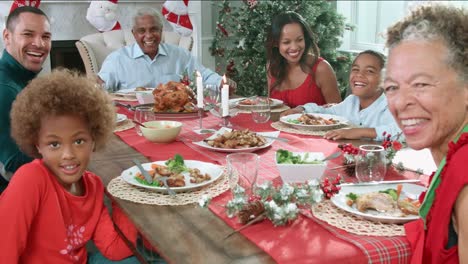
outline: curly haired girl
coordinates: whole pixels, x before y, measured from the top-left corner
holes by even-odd
[[[135,257],[127,258],[132,254],[125,242],[118,234],[103,202],[104,186],[99,177],[86,170],[92,151],[102,147],[112,133],[115,122],[115,111],[105,92],[98,88],[92,81],[66,70],[60,70],[46,76],[34,79],[18,96],[12,107],[11,115],[12,135],[22,151],[37,159],[20,167],[13,176],[9,185],[0,198],[0,214],[7,217],[0,218],[3,236],[0,242],[0,263],[32,263],[38,260],[45,263],[92,263],[94,258],[87,254],[86,243],[92,239],[105,257],[116,260],[125,259],[124,263],[136,263]],[[116,207],[112,217],[131,241],[135,241],[137,231]]]

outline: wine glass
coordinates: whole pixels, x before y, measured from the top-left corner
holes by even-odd
[[[356,169],[355,171],[357,179],[361,182],[365,182],[382,181],[386,173],[386,151],[382,146],[378,145],[363,145],[359,147],[359,151],[356,157]]]
[[[271,115],[270,100],[268,97],[257,96],[259,97],[252,98],[253,103],[251,107],[251,112],[252,118],[255,123],[263,123],[267,122],[270,118]]]
[[[219,87],[215,85],[213,85],[207,84],[206,86],[205,84],[204,95],[204,101],[211,114],[212,114],[216,117],[223,119],[219,125],[219,126],[223,127],[230,127],[233,125],[229,122],[228,118],[231,117],[236,116],[238,112],[238,110],[234,108],[230,107],[229,108],[229,117],[223,117],[222,115],[221,96],[221,91]]]
[[[208,109],[217,108],[216,112],[217,111],[219,111],[220,97],[220,92],[219,88],[215,85],[211,84],[206,84],[204,90],[204,102],[207,108]]]

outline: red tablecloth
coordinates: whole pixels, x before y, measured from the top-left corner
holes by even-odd
[[[273,227],[270,221],[264,221],[241,231],[242,234],[252,241],[280,263],[330,263],[340,261],[340,263],[408,263],[411,255],[409,245],[405,237],[369,237],[353,235],[322,222],[309,215],[309,217],[301,216],[295,221],[286,227]],[[199,135],[192,131],[198,128],[198,118],[179,120],[184,123],[183,129],[176,142],[165,144],[152,143],[137,135],[134,129],[124,131],[116,133],[122,140],[153,161],[167,159],[178,153],[182,154],[185,159],[195,159],[224,165],[227,153],[215,152],[196,146],[190,142],[203,139],[207,135]],[[294,151],[320,151],[329,154],[337,150],[337,144],[321,138],[295,135],[281,132],[281,136],[289,139],[288,143],[276,141],[272,146],[256,152],[261,158],[259,177],[273,179],[278,177],[278,172],[274,163],[274,156],[277,149],[282,148]],[[235,128],[248,128],[254,131],[274,131],[270,123],[260,124],[254,123],[248,114],[242,114],[230,119]],[[210,210],[235,229],[241,226],[235,218],[231,219],[227,217],[223,207],[211,205]],[[209,114],[203,120],[203,128],[219,128],[220,120]],[[232,196],[227,192],[213,199],[214,204],[225,204]],[[393,171],[387,174],[389,179],[402,178]],[[131,118],[132,112],[121,108],[118,112],[126,114]],[[338,160],[331,163],[329,167],[337,166],[342,162]],[[328,175],[335,176],[340,171],[327,171]]]

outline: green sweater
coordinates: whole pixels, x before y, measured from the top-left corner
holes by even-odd
[[[14,173],[20,166],[32,160],[32,159],[20,151],[18,147],[10,135],[11,126],[10,121],[10,112],[12,104],[16,97],[21,91],[32,79],[36,77],[37,73],[27,70],[18,62],[4,49],[1,59],[0,57],[0,161],[4,166],[5,171]],[[23,110],[28,111],[28,109]]]

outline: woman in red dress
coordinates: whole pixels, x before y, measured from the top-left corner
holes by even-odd
[[[420,6],[407,17],[389,28],[387,32],[387,45],[390,49],[384,86],[389,108],[402,131],[409,146],[416,150],[429,148],[438,169],[432,178],[419,212],[421,219],[405,224],[406,235],[411,244],[413,251],[412,263],[438,264],[443,263],[468,263],[468,179],[466,170],[468,162],[468,55],[466,49],[468,45],[468,10],[451,6],[437,5]]]
[[[287,105],[293,108],[299,105],[312,102],[321,105],[341,102],[341,99],[337,84],[335,73],[327,61],[320,57],[319,50],[313,33],[303,18],[298,14],[294,12],[285,12],[274,17],[268,33],[267,42],[267,74],[270,97],[281,100]]]

